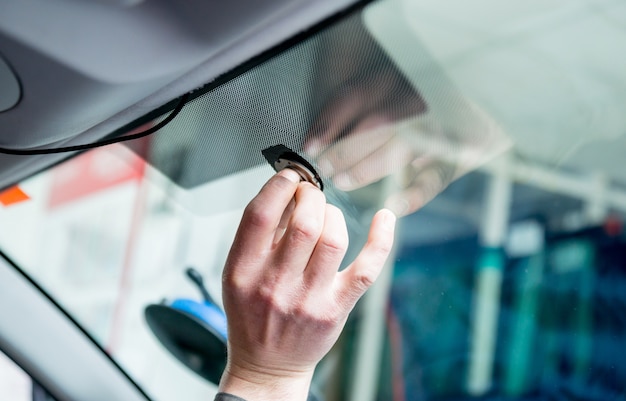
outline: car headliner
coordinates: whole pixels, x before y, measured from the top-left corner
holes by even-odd
[[[0,56],[18,76],[22,91],[21,100],[15,107],[0,113],[0,147],[23,149],[42,147],[56,147],[92,142],[105,136],[152,110],[211,81],[269,49],[358,3],[367,3],[353,0],[307,2],[302,0],[260,1],[243,0],[220,3],[195,0],[174,4],[167,1],[75,1],[24,0],[0,5]],[[0,155],[0,188],[8,186],[63,159],[68,155],[22,156]]]

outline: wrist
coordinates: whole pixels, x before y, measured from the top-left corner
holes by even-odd
[[[303,401],[307,400],[309,389],[313,374],[313,371],[290,371],[286,370],[276,371],[267,371],[260,369],[233,365],[229,362],[220,381],[219,391],[222,392],[235,395],[249,401]]]

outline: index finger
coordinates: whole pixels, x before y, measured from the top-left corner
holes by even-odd
[[[245,209],[229,255],[229,261],[236,262],[243,259],[258,260],[259,256],[271,249],[274,237],[282,216],[293,197],[300,181],[300,175],[292,169],[284,169],[270,178],[260,191]]]

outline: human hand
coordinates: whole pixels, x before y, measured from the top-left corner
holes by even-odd
[[[342,125],[342,121],[354,121],[352,117],[344,116],[332,124],[326,125],[323,131],[313,129],[305,142],[304,151],[316,159],[322,175],[331,179],[338,189],[348,191],[358,189],[388,176],[393,178],[387,187],[385,206],[399,216],[409,214],[419,209],[441,192],[454,180],[483,164],[510,146],[511,142],[491,119],[474,106],[468,104],[471,116],[455,126],[451,124],[445,125],[428,112],[422,112],[410,117],[397,120],[384,108],[366,113],[354,107],[333,106],[333,110],[343,110],[347,113],[362,116],[349,128]],[[454,121],[454,116],[448,115],[449,121]]]
[[[367,242],[356,259],[345,270],[337,271],[348,247],[348,235],[342,212],[332,205],[328,205],[322,192],[310,183],[302,182],[295,171],[286,168],[270,179],[246,209],[227,260],[223,275],[223,300],[228,322],[228,363],[220,384],[220,391],[233,394],[251,401],[262,400],[305,400],[315,366],[330,349],[337,339],[350,312],[359,298],[376,279],[392,247],[395,216],[388,210],[379,211],[374,217]]]

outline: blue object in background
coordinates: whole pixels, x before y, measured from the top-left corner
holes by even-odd
[[[193,316],[212,327],[222,338],[223,342],[226,343],[227,339],[227,323],[225,314],[216,304],[210,301],[205,301],[201,303],[197,301],[189,299],[176,299],[171,303],[170,307]]]
[[[170,303],[165,301],[147,306],[144,313],[148,325],[162,345],[183,364],[207,380],[217,385],[226,366],[227,348],[227,321],[224,313],[211,297],[204,286],[202,277],[194,268],[188,268],[185,273],[199,289],[204,299],[202,302],[189,299],[177,299]]]

